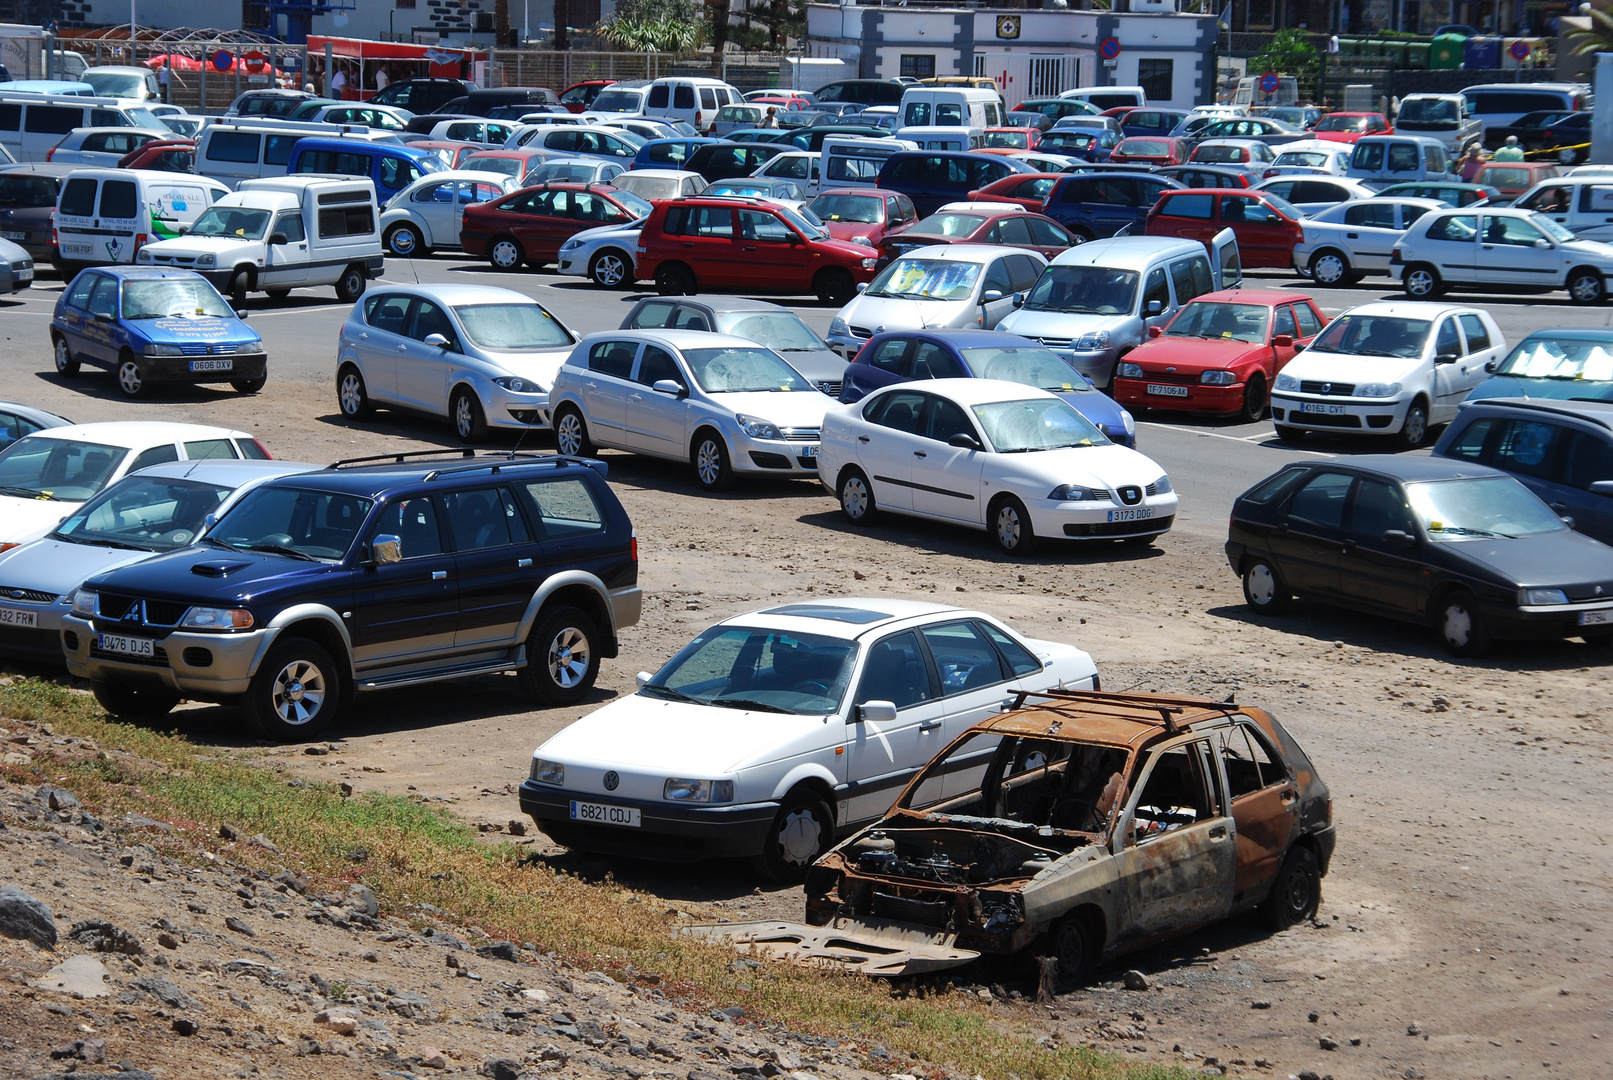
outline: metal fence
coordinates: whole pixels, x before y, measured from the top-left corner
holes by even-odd
[[[61,37],[54,43],[57,50],[81,53],[92,66],[121,65],[150,67],[160,77],[163,66],[170,69],[167,100],[192,112],[222,113],[242,91],[283,86],[300,88],[309,78],[307,47],[303,46],[234,41],[225,39],[191,39],[183,41],[135,41],[132,50],[128,40]],[[323,59],[316,54],[314,67],[322,69]],[[319,75],[313,78],[317,89],[322,89]]]
[[[644,80],[676,75],[688,75],[721,78],[743,91],[780,86],[782,55],[770,53],[728,53],[720,58],[709,52],[680,53],[522,49],[494,49],[489,55],[494,67],[492,79],[495,85],[543,87],[561,90],[574,83],[591,79]]]

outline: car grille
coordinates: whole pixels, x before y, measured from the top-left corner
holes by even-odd
[[[182,354],[188,356],[231,354],[237,352],[237,345],[233,343],[212,344],[194,343],[181,343],[179,347]]]
[[[188,256],[152,253],[148,255],[152,262],[161,265],[188,267],[195,267],[197,260],[197,256]]]
[[[22,651],[39,651],[48,650],[60,652],[60,644],[57,631],[48,630],[8,627],[0,627],[0,647]]]
[[[1338,415],[1311,413],[1303,413],[1296,410],[1290,410],[1289,419],[1294,422],[1307,425],[1337,427],[1358,428],[1362,427],[1360,417],[1352,415]]]
[[[176,626],[190,605],[167,601],[143,599],[126,595],[102,592],[98,597],[97,615],[102,619],[114,622],[169,627]]]
[[[1356,388],[1356,384],[1346,383],[1333,383],[1311,380],[1305,380],[1301,382],[1301,392],[1327,396],[1353,396]]]
[[[0,600],[6,599],[30,603],[47,604],[54,602],[58,595],[30,589],[0,586]]]
[[[1152,383],[1158,383],[1184,385],[1198,385],[1200,381],[1198,374],[1162,373],[1145,370],[1142,377]]]
[[[1145,533],[1166,531],[1173,525],[1173,516],[1162,517],[1137,521],[1066,524],[1063,529],[1065,535],[1069,537],[1093,537],[1131,535]]]
[[[817,388],[823,393],[832,397],[838,398],[842,390],[842,381],[825,380],[818,383]]]
[[[945,901],[931,901],[902,897],[876,891],[873,895],[873,914],[878,917],[933,926],[945,926],[950,920],[952,905]]]
[[[854,337],[866,339],[873,335],[873,331],[869,328],[853,325],[849,327],[850,334]]]
[[[807,442],[815,442],[820,440],[820,428],[783,428],[780,433],[786,441]]]
[[[1072,339],[1043,337],[1038,339],[1040,343],[1049,348],[1054,348],[1067,349],[1071,347]]]

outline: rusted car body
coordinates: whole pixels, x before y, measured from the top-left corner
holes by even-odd
[[[1301,748],[1268,711],[1201,699],[1088,692],[1019,695],[1014,708],[962,735],[918,775],[885,817],[824,854],[806,880],[808,928],[773,922],[700,927],[699,936],[728,938],[785,957],[853,966],[872,974],[903,975],[964,964],[984,953],[1030,953],[1057,958],[1059,979],[1067,984],[1104,959],[1258,906],[1274,930],[1314,916],[1335,841],[1330,794]]]

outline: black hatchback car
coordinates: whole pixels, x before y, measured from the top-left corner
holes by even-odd
[[[551,706],[577,703],[594,684],[601,657],[617,656],[619,629],[637,622],[641,609],[636,540],[629,518],[607,483],[602,461],[515,454],[449,457],[430,451],[340,462],[325,470],[267,482],[236,503],[197,544],[89,579],[72,597],[72,613],[62,621],[62,644],[70,672],[88,679],[101,705],[119,716],[161,716],[183,697],[239,705],[266,738],[294,740],[316,737],[359,692],[514,670],[528,695]]]
[[[1579,534],[1512,476],[1481,465],[1448,459],[1383,455],[1291,465],[1239,496],[1233,507],[1226,550],[1232,569],[1241,576],[1248,605],[1258,613],[1281,612],[1295,596],[1431,626],[1451,653],[1470,657],[1484,651],[1490,640],[1580,637],[1597,646],[1613,645],[1613,549]]]

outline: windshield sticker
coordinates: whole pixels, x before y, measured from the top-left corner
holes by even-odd
[[[171,316],[156,320],[153,324],[153,329],[181,338],[200,339],[208,339],[220,336],[225,328],[225,320],[216,317],[204,318],[202,322],[190,316]],[[196,316],[204,316],[204,309],[196,308]]]

